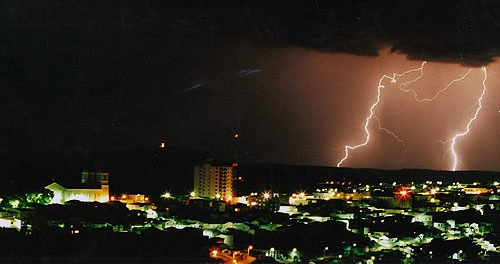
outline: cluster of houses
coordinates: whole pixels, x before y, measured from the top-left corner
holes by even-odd
[[[140,232],[152,228],[159,230],[183,229],[196,230],[209,239],[217,239],[224,249],[244,248],[252,241],[252,237],[269,236],[296,225],[309,225],[313,223],[341,223],[344,230],[360,237],[363,241],[343,245],[341,249],[326,245],[321,253],[316,253],[315,257],[332,258],[339,263],[342,258],[360,259],[367,263],[372,262],[388,252],[398,252],[406,261],[431,259],[437,257],[436,241],[468,240],[480,251],[475,254],[486,257],[500,254],[500,210],[499,183],[475,184],[431,182],[406,184],[384,183],[374,186],[359,183],[329,182],[319,184],[317,189],[309,193],[303,192],[288,194],[265,192],[233,197],[229,201],[225,199],[185,196],[181,199],[171,196],[153,199],[141,194],[126,194],[115,197],[109,194],[108,174],[83,172],[81,187],[66,187],[58,183],[49,184],[46,188],[54,193],[51,204],[43,207],[13,208],[0,210],[0,227],[31,231],[34,226],[54,226],[64,228],[73,234],[78,234],[88,228],[111,228],[116,232]],[[280,248],[279,243],[261,248],[255,240],[254,251],[276,259],[286,260],[297,248]],[[465,260],[472,255],[463,248],[456,251],[444,253],[450,259]]]

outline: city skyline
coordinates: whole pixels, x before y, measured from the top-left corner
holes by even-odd
[[[496,135],[500,128],[499,54],[496,3],[456,3],[452,1],[430,4],[408,2],[386,5],[378,1],[361,1],[356,3],[296,4],[283,8],[276,4],[241,3],[209,8],[181,3],[53,3],[5,4],[2,24],[6,25],[2,58],[2,132],[0,157],[4,166],[2,175],[21,173],[34,174],[47,171],[61,173],[58,168],[100,169],[107,170],[124,153],[165,143],[169,147],[201,150],[221,159],[231,161],[235,158],[245,163],[270,163],[388,169],[418,168],[440,170],[471,170],[500,171],[500,143]],[[370,133],[370,144],[349,151],[350,157],[343,161],[346,146],[354,146],[365,141],[367,128]],[[456,154],[451,153],[451,142],[455,136],[466,131],[453,144]],[[417,69],[397,80],[388,78]],[[416,81],[403,88],[400,82]],[[24,167],[33,167],[33,172],[24,172]]]

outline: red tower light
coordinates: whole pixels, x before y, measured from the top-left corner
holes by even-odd
[[[235,134],[234,135],[235,140],[236,139],[239,138],[239,134],[237,133]]]

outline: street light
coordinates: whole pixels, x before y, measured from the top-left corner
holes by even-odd
[[[197,195],[196,194],[193,190],[190,194],[190,197],[193,198]]]
[[[271,247],[269,251],[268,256],[275,258],[275,248],[273,247]]]
[[[250,251],[251,249],[252,251],[253,247],[251,244],[249,247],[248,245],[247,252],[247,256],[250,256]]]
[[[171,198],[171,194],[168,192],[167,192],[163,194],[162,197],[167,199]]]
[[[299,252],[298,252],[297,248],[293,248],[291,254],[290,252],[290,256],[294,262],[295,263],[300,260]]]

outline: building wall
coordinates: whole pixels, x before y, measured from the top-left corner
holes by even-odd
[[[466,187],[461,190],[467,194],[473,194],[473,195],[489,193],[492,192],[492,189],[488,188],[480,187]]]
[[[20,231],[22,222],[20,219],[12,218],[0,218],[0,228],[14,228]]]
[[[45,187],[47,189],[53,192],[54,195],[50,203],[55,204],[61,204],[65,202],[64,195],[64,193],[66,189],[57,183],[55,182]]]
[[[57,203],[62,204],[68,201],[72,200],[76,200],[84,202],[105,202],[109,201],[109,195],[108,190],[98,189],[67,189],[63,190],[57,189],[52,191],[54,192],[54,196],[51,203]]]
[[[55,194],[51,202],[52,203],[63,204],[68,201],[73,200],[78,200],[84,202],[109,202],[109,185],[102,185],[100,189],[67,189],[57,183],[52,183],[44,188],[51,190]]]
[[[232,188],[233,168],[230,166],[220,166],[209,164],[208,163],[200,166],[195,166],[194,171],[194,190],[197,196],[201,197],[205,197],[214,198],[218,195],[220,195],[220,198],[226,200],[232,198]]]
[[[410,215],[413,215],[413,222],[418,222],[422,223],[426,226],[432,226],[433,220],[433,219],[432,215],[428,215],[425,213],[415,213]]]
[[[100,188],[102,189],[67,189],[64,193],[64,201],[77,200],[85,202],[91,202],[95,201],[100,202],[105,202],[109,201],[109,193],[108,189]]]
[[[117,200],[123,203],[130,204],[138,203],[143,204],[148,203],[150,202],[149,197],[143,194],[122,194]]]

